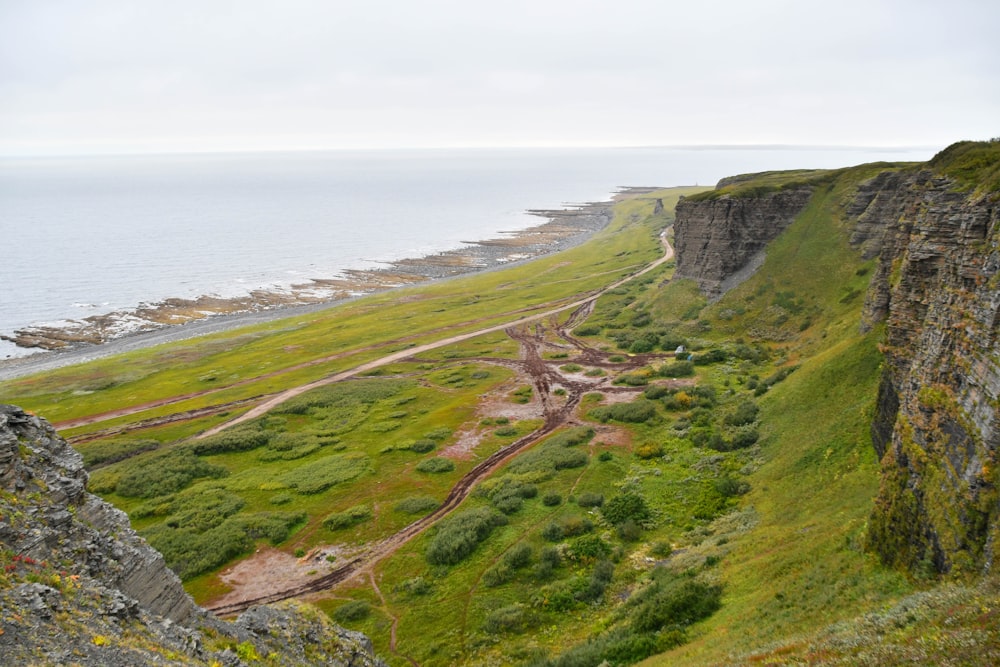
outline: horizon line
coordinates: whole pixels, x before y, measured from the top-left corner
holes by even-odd
[[[276,148],[237,148],[211,149],[86,152],[0,153],[0,159],[87,158],[230,155],[296,153],[351,153],[456,151],[581,150],[790,150],[873,151],[902,152],[918,150],[943,150],[943,146],[925,144],[895,145],[790,143],[699,143],[695,144],[652,144],[536,145],[530,144],[516,145],[408,146],[390,147],[386,146],[299,148],[294,147]]]

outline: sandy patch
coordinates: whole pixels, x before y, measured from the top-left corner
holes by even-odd
[[[315,548],[300,559],[272,547],[262,547],[256,553],[224,570],[219,576],[220,580],[231,588],[230,592],[212,602],[210,606],[220,606],[269,595],[302,585],[342,565],[362,549],[337,545]],[[333,557],[333,562],[327,560],[327,556]]]

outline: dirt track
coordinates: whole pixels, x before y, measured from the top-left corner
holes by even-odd
[[[665,253],[663,257],[641,270],[584,299],[508,323],[454,336],[395,353],[325,379],[280,393],[238,418],[205,432],[206,436],[265,413],[274,407],[308,390],[347,379],[363,372],[431,350],[501,330],[521,344],[521,362],[523,373],[529,377],[542,404],[544,421],[541,427],[489,456],[462,477],[435,511],[415,521],[381,542],[362,557],[358,557],[324,575],[303,584],[255,597],[229,602],[222,602],[233,595],[229,594],[220,599],[220,603],[208,606],[209,610],[221,616],[237,614],[255,605],[269,603],[327,590],[361,572],[366,571],[459,506],[478,483],[524,449],[536,443],[559,427],[572,423],[574,413],[583,395],[600,387],[601,391],[634,392],[638,389],[611,386],[608,378],[575,379],[561,372],[557,362],[544,361],[541,351],[548,344],[545,339],[546,319],[558,337],[581,353],[576,360],[587,365],[627,370],[647,365],[657,355],[635,355],[623,363],[610,363],[606,354],[587,345],[570,334],[569,330],[588,317],[600,295],[655,268],[673,257],[673,250],[664,237]],[[556,316],[569,309],[574,309],[564,325],[558,325]],[[566,390],[565,398],[557,399],[551,391],[555,385]]]

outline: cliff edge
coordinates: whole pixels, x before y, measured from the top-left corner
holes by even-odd
[[[882,483],[869,526],[868,544],[885,562],[903,567],[947,573],[995,573],[995,557],[1000,538],[1000,505],[998,501],[1000,428],[1000,202],[988,179],[1000,163],[1000,143],[990,152],[978,144],[958,144],[914,172],[884,174],[862,187],[851,209],[862,226],[878,227],[878,262],[865,305],[863,327],[885,321],[884,363],[872,436],[882,467]],[[965,184],[954,164],[979,153],[981,177]]]
[[[859,326],[866,332],[883,326],[881,383],[871,430],[874,448],[881,461],[881,485],[869,523],[867,544],[886,564],[927,573],[982,574],[997,573],[996,554],[1000,541],[1000,343],[1000,140],[956,143],[925,164],[880,165],[826,172],[791,172],[750,175],[723,180],[714,191],[686,199],[677,206],[674,243],[678,253],[676,278],[693,278],[706,296],[715,301],[761,266],[765,250],[808,206],[817,191],[836,192],[838,199],[831,212],[861,262],[874,263]]]

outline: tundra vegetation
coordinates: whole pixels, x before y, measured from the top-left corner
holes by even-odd
[[[690,281],[669,281],[672,263],[606,292],[583,322],[566,312],[530,326],[550,370],[604,384],[583,396],[569,421],[479,481],[463,502],[374,566],[372,577],[356,577],[331,590],[317,604],[339,622],[368,634],[389,664],[625,665],[662,654],[663,664],[704,664],[793,636],[805,637],[870,610],[881,610],[930,584],[881,567],[861,548],[878,481],[878,467],[868,431],[876,393],[879,329],[859,334],[857,324],[872,263],[850,246],[841,204],[856,185],[891,164],[843,172],[790,174],[818,186],[816,196],[783,236],[773,243],[759,272],[715,303],[708,303]],[[549,397],[522,372],[519,342],[500,330],[404,358],[357,377],[310,391],[249,422],[199,440],[194,436],[247,410],[258,397],[320,379],[398,351],[517,318],[610,285],[656,259],[677,196],[698,190],[670,189],[621,199],[611,225],[587,244],[524,266],[361,299],[326,311],[4,383],[0,395],[58,422],[174,397],[179,401],[64,430],[91,465],[91,488],[121,508],[181,575],[198,601],[209,602],[228,590],[218,576],[224,567],[265,543],[292,554],[331,544],[363,548],[438,510],[456,483],[480,461],[542,426],[538,404],[568,400],[566,388],[551,387]],[[556,335],[560,326],[603,361]],[[757,187],[781,188],[782,178],[768,174]],[[973,593],[955,593],[968,607]]]

